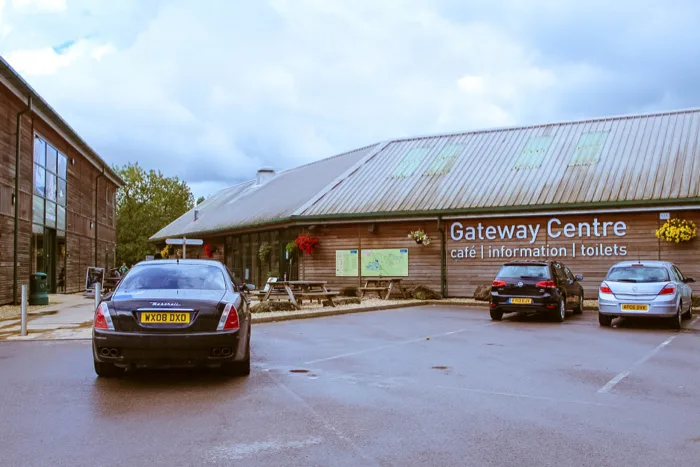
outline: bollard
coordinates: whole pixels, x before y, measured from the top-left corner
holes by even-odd
[[[95,283],[94,287],[95,293],[95,308],[96,310],[101,301],[101,287],[100,283]]]
[[[27,328],[27,286],[22,284],[21,289],[21,336],[27,336],[28,333]]]

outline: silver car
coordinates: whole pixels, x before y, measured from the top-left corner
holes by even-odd
[[[675,329],[680,329],[682,320],[692,318],[692,290],[688,284],[695,282],[694,278],[684,276],[675,264],[662,261],[627,261],[618,263],[611,267],[600,286],[598,299],[599,313],[599,324],[608,328],[614,318],[624,316],[667,318]]]

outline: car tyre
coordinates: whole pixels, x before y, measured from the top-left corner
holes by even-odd
[[[612,323],[612,321],[614,317],[609,315],[605,315],[600,313],[598,313],[599,325],[602,327],[611,327]]]
[[[676,314],[671,320],[670,325],[671,323],[671,328],[675,330],[680,330],[682,327],[682,323],[683,319],[682,314],[682,305],[679,304]]]
[[[683,314],[682,317],[685,320],[690,320],[692,317],[692,297],[691,295],[690,301],[689,308],[688,306],[688,311]]]
[[[579,302],[577,306],[574,311],[574,314],[581,314],[583,313],[584,305],[584,298],[582,293],[579,297]]]
[[[490,316],[492,320],[497,321],[501,321],[503,317],[503,312],[498,310],[490,310]]]
[[[124,370],[118,367],[111,363],[99,362],[95,360],[94,363],[94,370],[98,377],[105,378],[114,378],[120,376],[124,373]]]
[[[565,320],[566,310],[566,303],[565,298],[561,298],[560,303],[558,308],[552,315],[553,320],[560,323],[564,321]]]
[[[246,356],[244,360],[239,362],[235,362],[227,363],[222,366],[223,373],[228,376],[246,376],[250,375],[251,370],[250,359],[250,329],[249,334],[246,350]]]

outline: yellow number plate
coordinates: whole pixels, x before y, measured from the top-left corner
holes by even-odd
[[[532,299],[530,298],[511,298],[510,301],[510,303],[515,304],[530,304],[532,303]]]
[[[190,320],[190,314],[186,312],[141,312],[141,324],[189,324]]]
[[[640,304],[622,304],[621,309],[624,311],[648,311],[649,307],[648,305]]]

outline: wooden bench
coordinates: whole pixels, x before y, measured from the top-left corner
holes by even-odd
[[[369,292],[376,292],[378,295],[380,299],[384,298],[383,293],[388,293],[389,291],[389,287],[387,286],[385,287],[361,287],[358,289],[362,292],[361,297],[364,297],[365,294]]]
[[[340,292],[327,291],[329,292],[294,292],[294,296],[299,298],[299,304],[302,304],[303,298],[307,298],[318,299],[320,304],[323,298],[327,298],[330,302],[331,306],[335,307],[335,303],[333,301],[333,296],[339,296]]]

